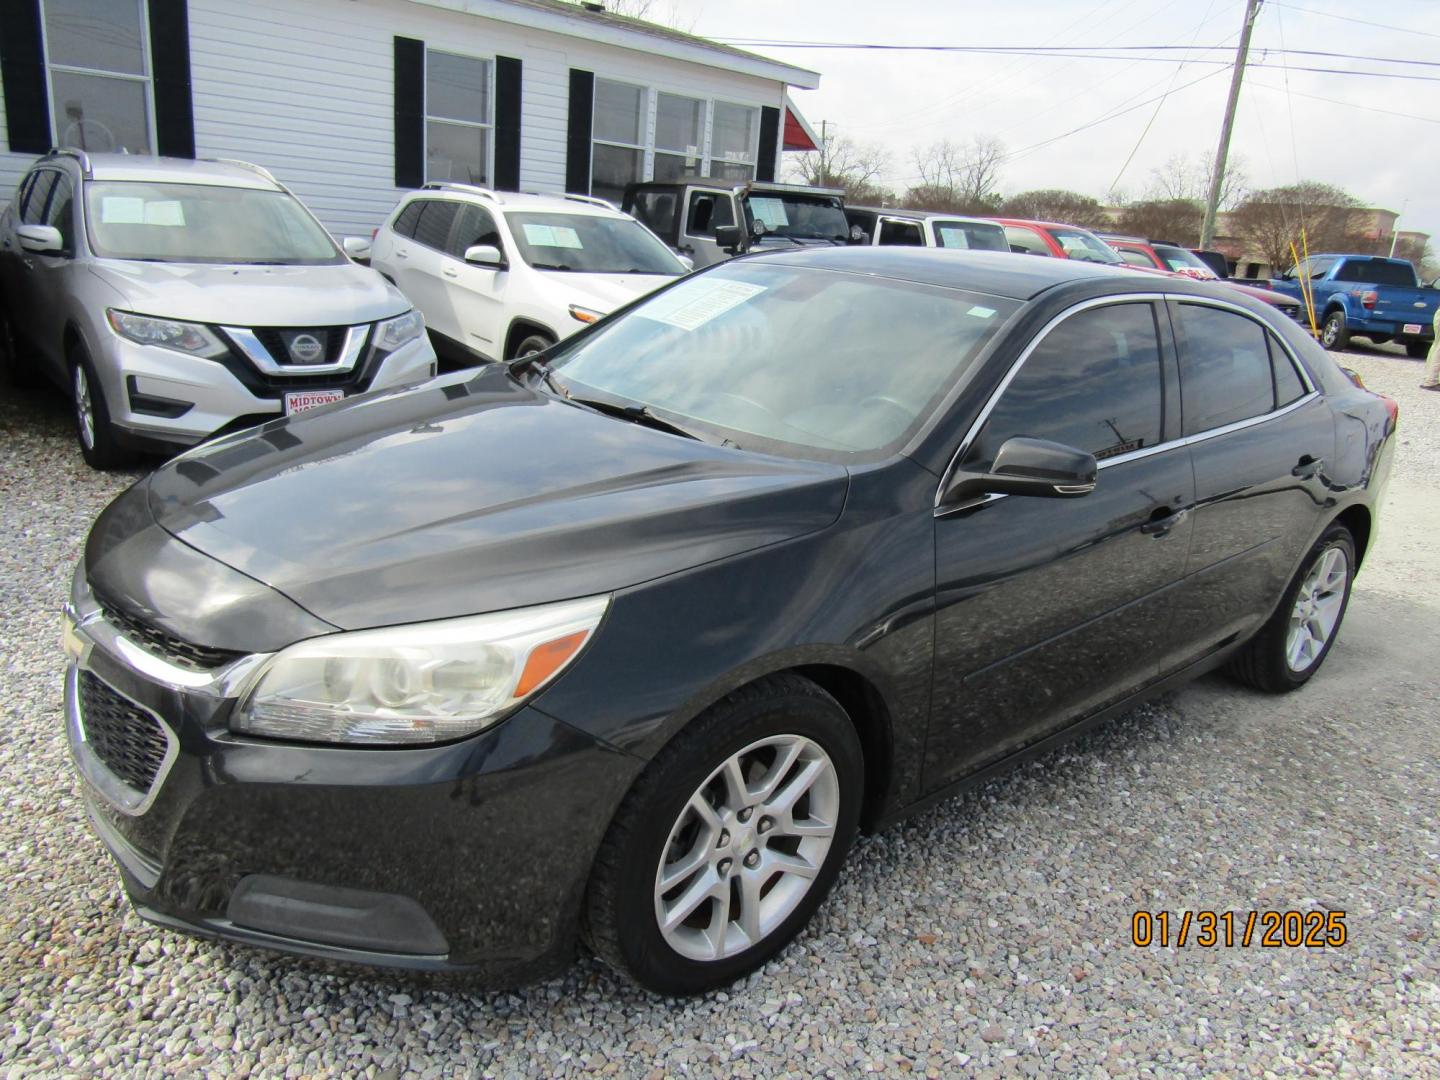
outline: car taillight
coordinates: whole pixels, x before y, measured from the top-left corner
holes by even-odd
[[[1398,403],[1395,399],[1383,394],[1376,394],[1384,403],[1390,418],[1390,430],[1394,431],[1398,424]]]
[[[372,242],[378,237],[379,227],[372,229]]]
[[[1378,300],[1378,293],[1372,290],[1361,293],[1360,298],[1362,305],[1368,310],[1373,310]]]

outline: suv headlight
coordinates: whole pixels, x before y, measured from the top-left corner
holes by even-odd
[[[222,355],[228,351],[227,347],[209,328],[202,324],[166,319],[107,309],[106,313],[108,321],[117,334],[139,344],[156,346],[207,358]]]
[[[292,740],[380,745],[439,743],[471,734],[494,724],[554,679],[579,653],[607,611],[609,597],[594,597],[489,614],[379,629],[340,633],[306,640],[280,651],[266,664],[232,718],[231,727],[238,733]]]
[[[423,334],[425,328],[423,318],[418,310],[413,309],[405,314],[380,322],[376,325],[372,348],[380,355],[388,355]]]

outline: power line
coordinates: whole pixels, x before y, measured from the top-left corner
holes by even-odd
[[[1357,103],[1298,91],[1290,90],[1289,94],[1314,100],[1378,114],[1404,118],[1422,122],[1440,124],[1440,118],[1428,117],[1387,109]],[[1251,80],[1246,84],[1280,94],[1287,93],[1286,89]]]
[[[1435,38],[1440,38],[1440,33],[1434,33],[1407,27],[1396,26],[1318,10],[1297,5],[1279,0],[1270,0],[1277,6],[1300,12],[1403,33]]]

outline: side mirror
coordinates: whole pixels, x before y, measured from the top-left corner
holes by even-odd
[[[715,230],[715,237],[717,245],[730,254],[739,254],[744,245],[744,235],[742,229],[737,226],[717,226]]]
[[[372,244],[370,240],[357,236],[348,236],[342,239],[342,248],[348,256],[357,261],[365,261],[369,259],[372,251]]]
[[[474,245],[467,248],[464,253],[464,261],[473,265],[498,269],[504,268],[507,264],[502,253],[497,246],[488,245]]]
[[[984,474],[956,472],[949,479],[941,497],[941,505],[950,504],[989,494],[1000,494],[1049,498],[1074,498],[1089,494],[1096,487],[1098,468],[1095,456],[1080,450],[1047,440],[1018,436],[1006,441],[1001,447],[990,470]]]
[[[17,232],[22,248],[27,251],[38,253],[61,253],[64,248],[63,236],[55,226],[28,224],[18,226]]]

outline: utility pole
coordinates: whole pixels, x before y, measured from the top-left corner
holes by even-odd
[[[820,175],[822,182],[821,187],[829,184],[828,161],[828,141],[827,132],[828,120],[821,119],[821,135],[820,156],[821,160]]]
[[[1264,0],[1247,0],[1247,6],[1235,63],[1224,117],[1207,199],[1200,241],[1200,248],[1209,248],[1213,243],[1219,202],[1225,176],[1230,141],[1254,23]]]

